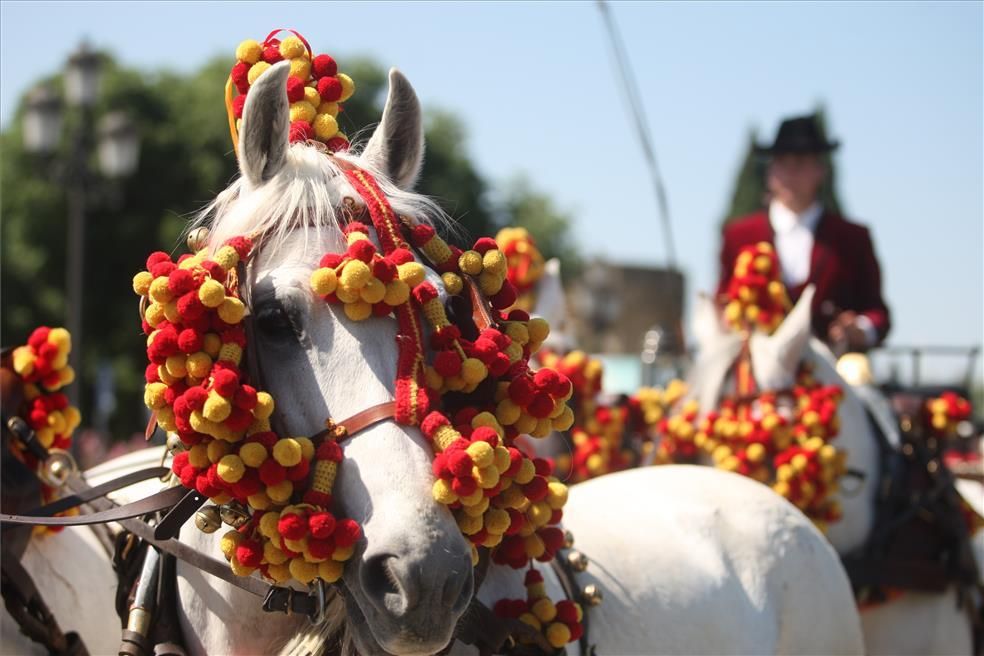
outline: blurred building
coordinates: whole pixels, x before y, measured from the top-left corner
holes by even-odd
[[[651,342],[654,337],[653,331],[657,331],[660,351],[667,353],[680,353],[684,350],[683,321],[685,283],[683,274],[679,270],[652,267],[628,266],[597,260],[588,263],[581,275],[569,285],[567,293],[572,331],[578,348],[594,353],[640,355],[647,340]]]

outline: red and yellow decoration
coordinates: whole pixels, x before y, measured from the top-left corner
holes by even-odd
[[[239,297],[237,266],[249,259],[254,244],[247,237],[232,238],[210,255],[206,249],[173,260],[167,253],[155,252],[147,260],[147,269],[134,276],[133,289],[142,299],[143,327],[148,336],[145,400],[163,431],[176,433],[186,449],[176,454],[171,467],[184,486],[195,489],[219,504],[236,499],[256,511],[244,526],[223,536],[223,550],[236,574],[248,575],[257,569],[270,579],[308,582],[317,576],[330,583],[336,580],[359,529],[352,520],[335,519],[327,509],[341,451],[331,436],[317,446],[307,437],[279,437],[269,426],[275,403],[269,394],[250,385],[241,367],[247,336],[242,324],[246,309]],[[260,521],[292,512],[311,520],[311,535],[300,535],[292,525],[288,532],[276,532]]]
[[[78,409],[70,405],[67,396],[59,390],[74,381],[75,374],[68,362],[71,346],[71,336],[65,328],[39,327],[31,333],[27,344],[16,348],[12,354],[12,363],[14,371],[23,382],[24,403],[17,413],[29,424],[43,448],[67,451],[71,449],[72,435],[82,419]],[[44,464],[15,440],[10,440],[10,449],[14,456],[33,471],[39,473]],[[42,482],[42,505],[57,500],[58,490]],[[64,527],[49,527],[39,526],[34,529],[36,533],[59,532]],[[78,509],[62,512],[59,516],[78,514]]]
[[[337,118],[343,110],[343,103],[351,97],[355,89],[354,81],[346,74],[339,72],[337,62],[327,54],[315,55],[306,39],[293,30],[273,30],[262,43],[252,39],[241,42],[236,50],[236,64],[232,67],[226,87],[226,105],[233,145],[238,147],[238,136],[243,109],[250,88],[263,72],[275,64],[285,60],[290,62],[290,75],[287,80],[286,91],[290,105],[290,142],[315,141],[323,143],[332,153],[348,149],[348,139],[339,129]],[[291,34],[282,40],[275,37],[285,31]]]
[[[515,307],[530,312],[535,304],[536,295],[535,286],[544,273],[545,265],[544,259],[533,238],[525,228],[519,227],[508,227],[500,230],[495,240],[507,260],[508,266],[508,279],[515,286],[518,296]]]
[[[944,391],[940,397],[931,399],[926,402],[925,411],[927,418],[926,426],[934,436],[945,439],[954,437],[957,433],[957,428],[960,423],[969,419],[973,410],[969,401],[952,391]]]
[[[735,269],[726,291],[725,319],[728,324],[737,330],[749,332],[758,329],[771,334],[781,323],[791,308],[789,297],[781,280],[778,259],[774,249],[768,242],[760,242],[742,249],[736,260]]]
[[[526,574],[524,583],[527,590],[527,599],[504,599],[497,602],[494,607],[494,611],[498,616],[516,619],[532,627],[542,634],[553,648],[559,649],[568,643],[580,639],[583,634],[583,611],[580,604],[566,599],[555,603],[546,595],[543,576],[537,571],[531,568]],[[531,640],[523,644],[533,644]]]

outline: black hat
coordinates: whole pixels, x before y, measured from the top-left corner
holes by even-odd
[[[774,155],[784,153],[827,153],[839,147],[839,141],[827,141],[820,128],[814,116],[786,118],[781,123],[774,142],[771,146],[758,144],[754,147],[757,153],[765,155]]]

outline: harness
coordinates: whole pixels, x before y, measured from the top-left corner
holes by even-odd
[[[319,578],[308,593],[232,573],[228,563],[199,552],[175,539],[181,527],[208,500],[200,492],[182,487],[165,467],[148,468],[92,488],[75,469],[72,461],[71,473],[65,477],[64,486],[71,495],[24,514],[0,513],[0,522],[7,525],[69,526],[119,523],[125,531],[116,538],[114,561],[121,581],[117,607],[125,624],[120,652],[132,656],[151,654],[184,654],[175,615],[174,570],[176,559],[219,578],[261,599],[264,611],[306,615],[315,624],[323,618],[327,601],[327,584]],[[407,306],[395,312],[402,327],[414,322],[415,343],[400,341],[400,361],[396,398],[367,408],[341,421],[326,420],[324,429],[308,438],[315,446],[330,438],[341,445],[385,420],[419,425],[421,418],[414,414],[420,376],[415,354],[422,351],[420,321]],[[534,654],[564,653],[564,648],[554,649],[537,630],[521,622],[501,617],[474,598],[458,629],[459,638],[478,647],[481,653]],[[479,332],[494,324],[481,292],[470,278],[464,276],[471,308],[455,312],[461,321],[466,314],[470,331]],[[140,501],[118,506],[105,496],[140,481],[167,476],[171,486]],[[571,563],[555,557],[551,564],[569,600],[593,605],[600,600],[600,593],[591,589],[579,594]],[[12,587],[46,611],[40,596],[24,569],[5,554],[5,590]],[[44,462],[51,457],[24,422],[14,416],[4,423],[17,440]],[[367,197],[375,185],[360,176],[363,172],[349,169],[347,173],[366,202],[370,214],[380,206]],[[384,245],[405,244],[391,222],[383,227],[374,215],[378,235]],[[66,651],[61,642],[43,642],[51,653],[84,654],[84,647],[76,637],[70,643],[83,651]],[[37,612],[37,622],[56,635],[61,633],[49,612]],[[246,351],[253,381],[263,381],[256,352]],[[51,517],[54,513],[85,505],[92,509],[86,514],[70,517]],[[583,654],[594,653],[587,636],[586,614],[579,643]],[[18,572],[6,584],[8,560]],[[240,286],[247,275],[242,262],[238,270]],[[485,569],[475,570],[477,592]],[[251,332],[253,319],[247,312],[245,330]],[[488,552],[482,549],[479,556],[488,562]],[[247,340],[248,349],[255,349],[255,340]],[[582,554],[572,560],[587,563]]]

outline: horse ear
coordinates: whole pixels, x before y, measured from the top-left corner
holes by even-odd
[[[719,310],[712,297],[704,292],[699,292],[695,307],[693,321],[693,328],[698,348],[703,351],[709,349],[728,333],[722,324]]]
[[[421,170],[424,148],[424,138],[421,108],[413,87],[402,73],[393,67],[389,74],[389,90],[381,121],[367,144],[362,156],[372,167],[384,174],[398,187],[405,190],[412,188]]]
[[[277,64],[261,74],[249,91],[244,108],[239,143],[239,163],[241,172],[253,187],[258,187],[275,176],[284,167],[289,143],[289,109],[286,91],[286,81],[290,71],[289,62],[285,61]]]
[[[794,371],[803,356],[811,335],[812,302],[816,288],[812,285],[808,285],[805,289],[797,303],[776,331],[769,339],[773,345],[775,355],[783,365],[786,371]]]

